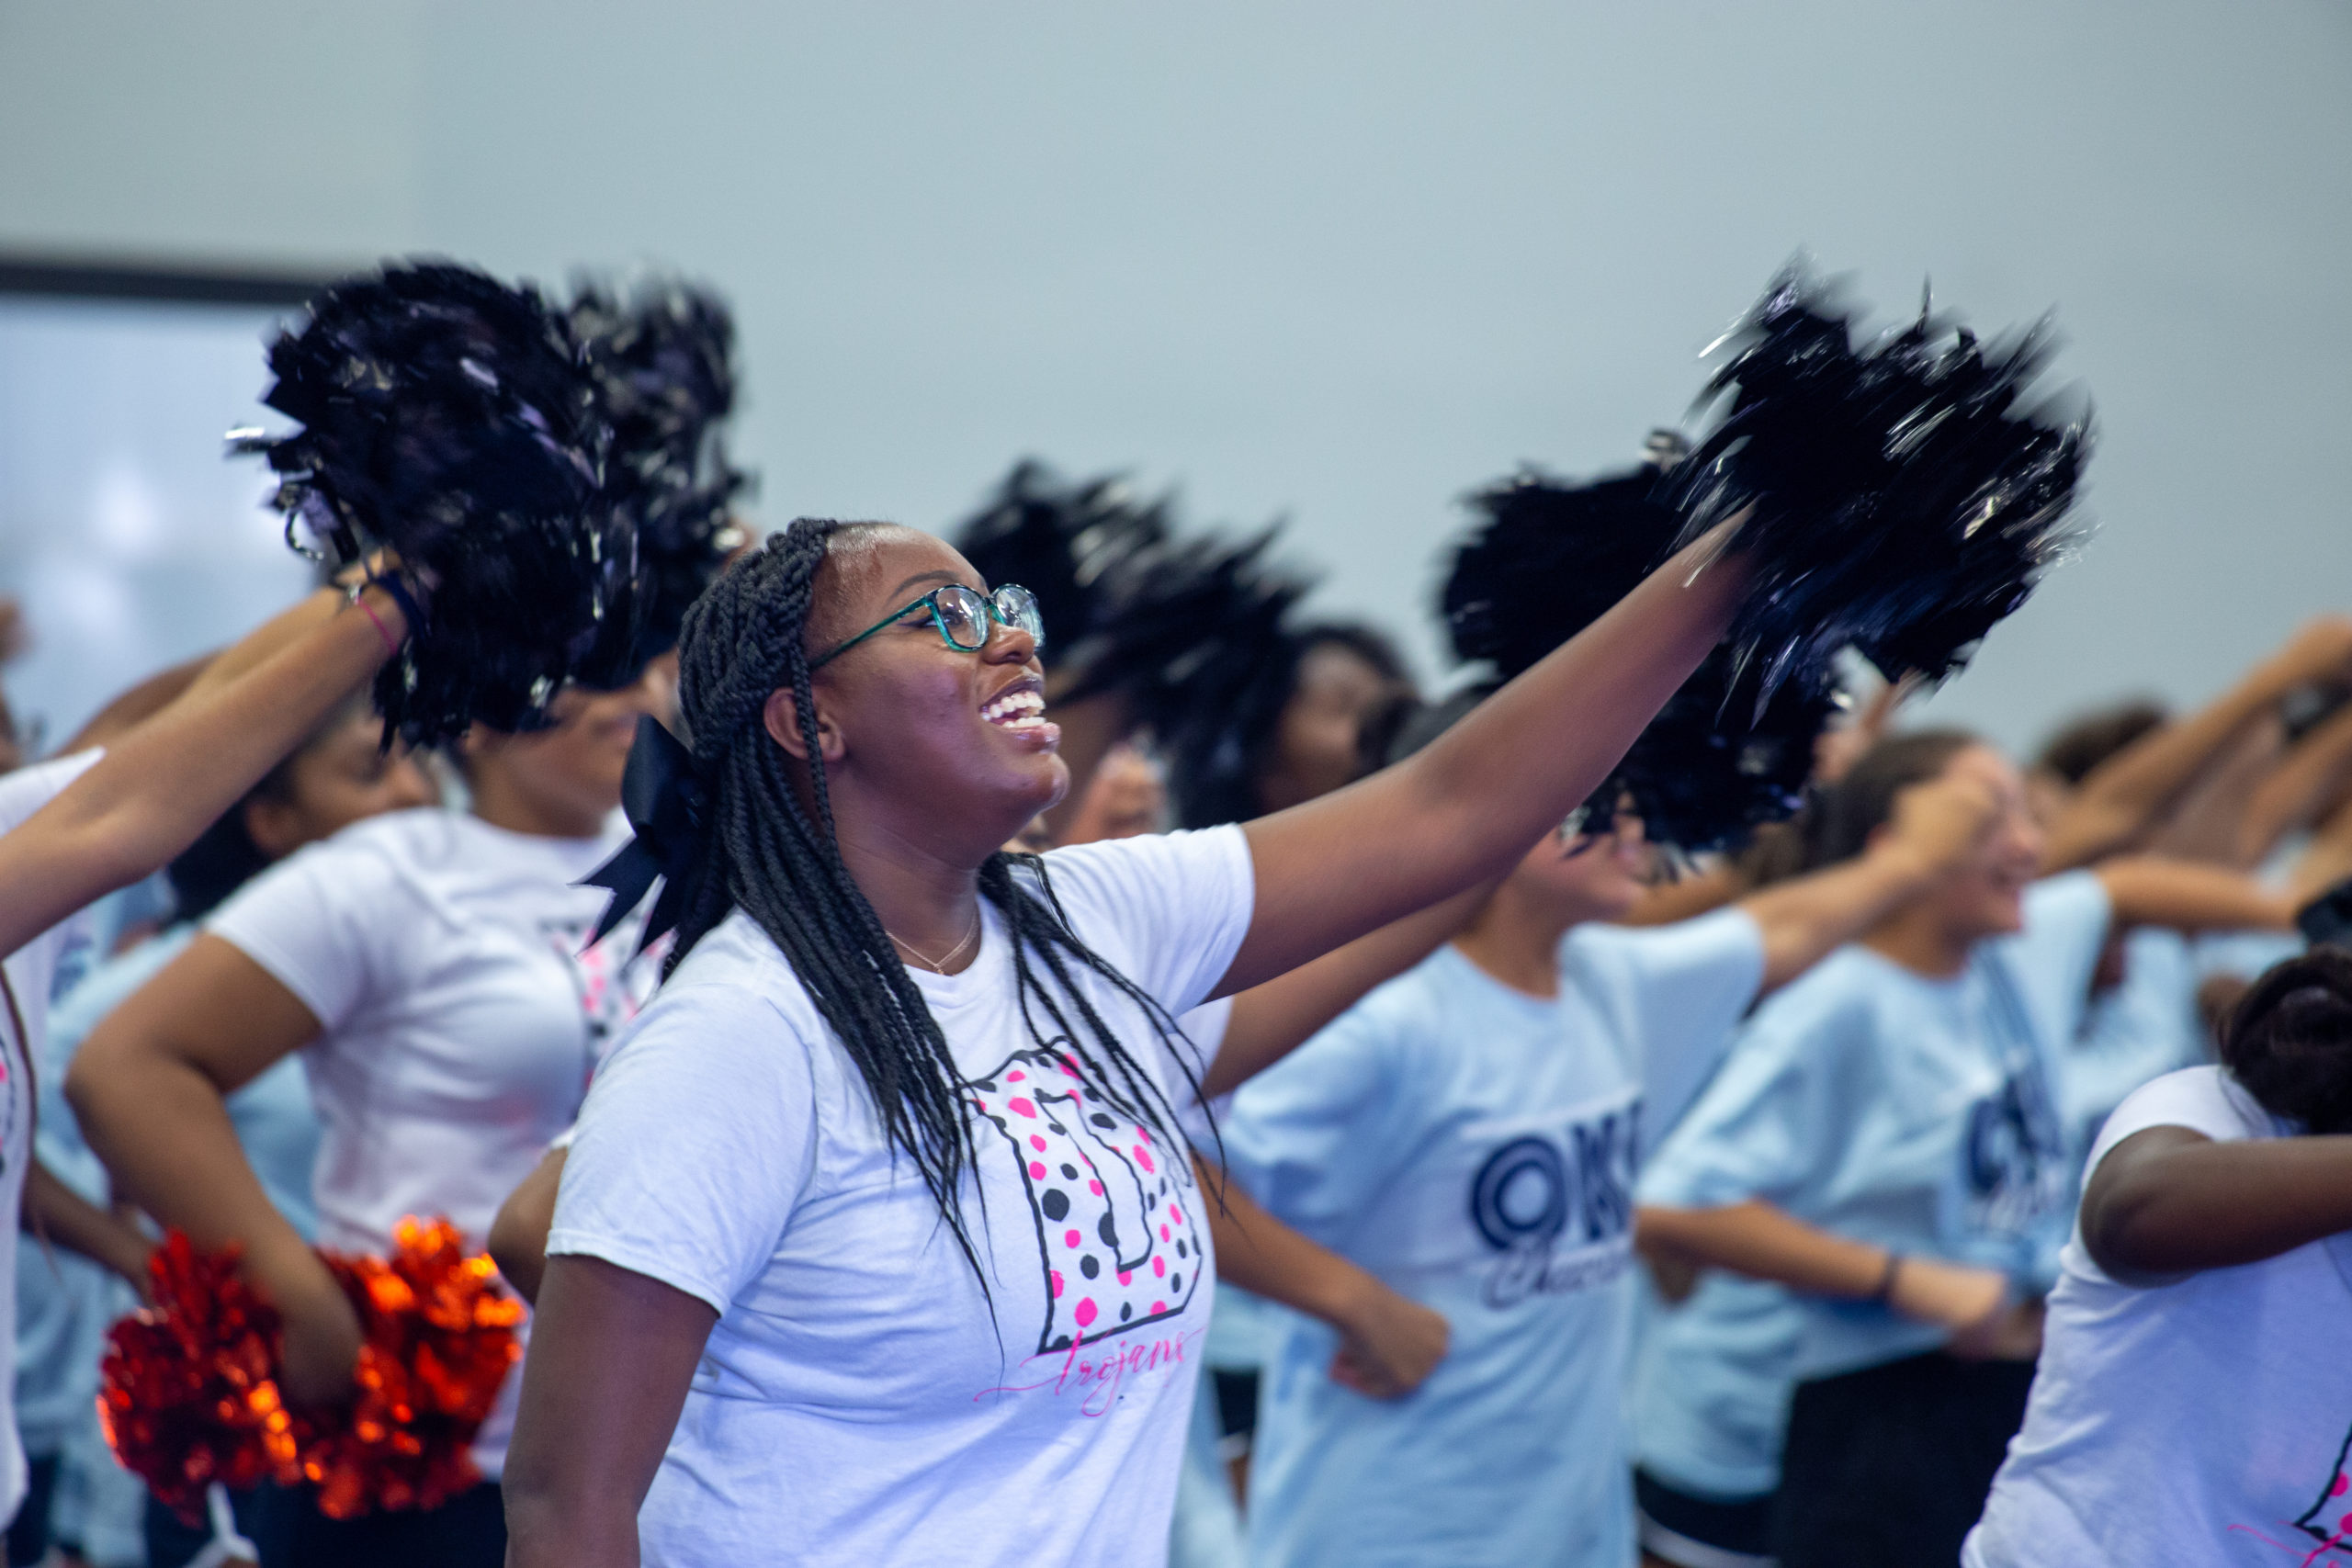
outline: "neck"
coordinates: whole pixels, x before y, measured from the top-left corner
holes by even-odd
[[[948,974],[959,973],[978,957],[979,943],[969,941],[978,919],[978,868],[888,825],[863,819],[839,794],[834,798],[836,840],[843,866],[876,912],[887,932],[899,942],[901,956],[913,960],[918,967]]]
[[[476,765],[467,781],[472,814],[489,824],[515,833],[553,838],[582,839],[595,837],[602,829],[606,811],[568,805],[521,790],[503,768]]]
[[[1453,944],[1481,971],[1509,987],[1543,998],[1557,996],[1559,987],[1558,945],[1578,918],[1544,907],[1521,895],[1510,882],[1503,884]]]
[[[1937,918],[1934,909],[1917,903],[1884,920],[1860,937],[1861,943],[1906,970],[1928,978],[1950,979],[1964,971],[1973,942],[1955,937]]]

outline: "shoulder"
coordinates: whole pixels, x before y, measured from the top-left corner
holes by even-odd
[[[1238,825],[1103,840],[1049,852],[1040,858],[1054,893],[1067,904],[1092,905],[1125,897],[1140,885],[1202,882],[1248,884],[1251,863],[1246,836]]]
[[[2166,1074],[2140,1088],[2123,1100],[2101,1129],[2088,1163],[2093,1168],[2112,1146],[2136,1133],[2158,1126],[2180,1126],[2221,1143],[2281,1135],[2283,1128],[2218,1066],[2199,1066]]]
[[[802,982],[773,942],[748,915],[738,909],[698,942],[640,1014],[599,1076],[632,1054],[641,1059],[684,1048],[704,1061],[741,1058],[771,1062],[775,1043],[788,1038],[812,1046],[831,1034]]]
[[[1560,951],[1565,968],[1613,972],[1632,976],[1702,969],[1715,964],[1760,969],[1763,949],[1762,933],[1754,918],[1733,905],[1688,919],[1659,926],[1632,927],[1588,921],[1570,930]]]
[[[1894,1004],[1896,976],[1890,975],[1885,962],[1861,947],[1849,945],[1830,954],[1813,968],[1765,999],[1756,1010],[1752,1029],[1792,1033],[1860,1025],[1883,1016]]]
[[[2105,885],[2095,869],[2083,869],[2044,878],[2029,886],[2023,897],[2024,936],[2030,940],[2052,931],[2086,925],[2104,926],[2111,915],[2112,905]]]

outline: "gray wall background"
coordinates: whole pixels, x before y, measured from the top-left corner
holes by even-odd
[[[662,261],[708,276],[737,301],[752,397],[740,444],[766,478],[761,509],[947,522],[1022,454],[1182,485],[1193,518],[1241,524],[1288,514],[1294,553],[1329,571],[1320,604],[1392,623],[1438,673],[1426,602],[1458,494],[1526,459],[1576,472],[1618,463],[1697,390],[1696,355],[1799,245],[1897,313],[1931,273],[1939,296],[1990,328],[2055,309],[2104,426],[2090,502],[2100,534],[1932,707],[2019,744],[2082,702],[2130,690],[2202,697],[2311,612],[2352,602],[2342,434],[2352,421],[2352,318],[2343,299],[2352,216],[2352,17],[2336,0],[1648,3],[1032,5],[472,4],[0,0],[0,248],[322,265],[429,250],[557,282],[577,265]]]

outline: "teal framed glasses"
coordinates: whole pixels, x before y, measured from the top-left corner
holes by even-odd
[[[1030,591],[1016,584],[1004,584],[989,595],[961,584],[946,584],[925,594],[810,661],[809,669],[813,671],[862,642],[924,610],[948,649],[975,653],[986,649],[992,623],[1027,633],[1041,650],[1045,645],[1045,634],[1036,600]]]

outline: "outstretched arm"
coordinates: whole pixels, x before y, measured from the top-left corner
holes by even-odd
[[[1227,1031],[1201,1089],[1211,1099],[1232,1090],[1303,1043],[1377,986],[1413,966],[1463,930],[1492,893],[1496,883],[1488,880],[1234,997]]]
[[[1195,1172],[1211,1199],[1207,1206],[1218,1279],[1324,1322],[1340,1333],[1342,1342],[1329,1371],[1334,1381],[1368,1397],[1391,1400],[1411,1393],[1424,1382],[1445,1354],[1451,1331],[1443,1316],[1397,1292],[1359,1265],[1306,1237],[1261,1208],[1228,1175],[1221,1182],[1210,1166],[1195,1154]]]
[[[1971,854],[1996,818],[1998,807],[1989,784],[1975,776],[1953,774],[1906,788],[1898,795],[1891,827],[1853,860],[1778,884],[1739,900],[1737,905],[1755,920],[1762,932],[1766,959],[1761,991],[1766,994],[1790,982],[1838,947],[1855,939],[1949,875]]]
[[[2308,623],[2285,648],[2256,667],[2228,693],[2198,713],[2153,731],[2092,771],[2050,834],[2042,863],[2044,875],[2084,865],[2137,844],[2244,729],[2263,716],[2297,686],[2352,671],[2352,619],[2327,615]]]
[[[2094,871],[2109,895],[2116,927],[2157,926],[2189,932],[2212,930],[2292,931],[2299,900],[2292,892],[2272,891],[2244,873],[2196,863],[2135,856],[2106,861]]]
[[[2104,1271],[2125,1283],[2152,1282],[2168,1276],[2260,1261],[2352,1228],[2352,1136],[2332,1134],[2220,1143],[2184,1126],[2153,1126],[2123,1138],[2101,1158],[2086,1187],[2080,1219],[2084,1245]]]
[[[398,606],[379,590],[370,589],[362,602],[376,620],[326,589],[265,626],[226,655],[233,672],[210,682],[199,676],[186,694],[120,738],[99,761],[18,828],[0,839],[0,955],[6,955],[100,896],[149,874],[180,852],[386,660],[403,626]],[[254,645],[267,651],[253,660]]]
[[[1719,529],[1674,557],[1618,604],[1415,755],[1347,788],[1247,825],[1256,885],[1252,922],[1218,994],[1233,994],[1295,967],[1373,930],[1510,869],[1533,843],[1583,801],[1722,636],[1741,599],[1748,573],[1740,556],[1719,553],[1725,533]]]

